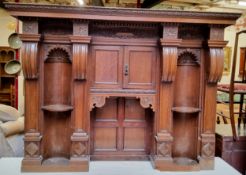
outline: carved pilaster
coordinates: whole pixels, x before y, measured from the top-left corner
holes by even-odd
[[[23,72],[25,79],[37,79],[38,77],[38,62],[37,58],[38,48],[38,43],[40,39],[40,35],[32,34],[21,34],[20,36],[23,42],[22,51],[21,50],[22,66]]]
[[[34,130],[29,130],[29,131],[25,133],[24,140],[25,145],[24,150],[24,158],[22,164],[31,164],[29,163],[37,164],[41,164],[42,158],[40,148],[40,144],[42,137],[39,132],[38,132]]]
[[[71,137],[72,144],[71,151],[71,160],[77,159],[75,160],[87,158],[88,154],[87,146],[88,144],[88,138],[89,140],[88,134],[86,134],[83,130],[79,129],[77,129],[73,134]]]

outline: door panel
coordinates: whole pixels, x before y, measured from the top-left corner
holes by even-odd
[[[93,56],[93,61],[94,69],[93,74],[94,72],[93,78],[94,76],[94,82],[93,86],[95,87],[99,87],[104,88],[102,87],[109,88],[118,88],[122,86],[122,55],[123,57],[122,47],[116,46],[93,46],[92,50]]]
[[[123,81],[124,88],[139,88],[144,89],[153,88],[155,83],[155,75],[154,71],[156,64],[156,51],[154,47],[125,47],[124,54],[124,76]]]
[[[145,139],[145,129],[144,127],[134,128],[129,127],[124,129],[124,150],[127,151],[145,151],[146,146]]]
[[[101,108],[96,108],[94,114],[92,122],[92,132],[94,136],[91,138],[93,143],[91,150],[92,157],[97,159],[98,156],[103,159],[111,158],[118,159],[120,155],[127,159],[134,159],[134,155],[136,157],[142,156],[146,157],[149,153],[148,146],[150,138],[148,133],[146,133],[150,131],[149,127],[152,125],[146,121],[148,116],[145,109],[140,106],[139,100],[132,98],[115,98],[113,99],[109,98],[106,102],[105,106]]]
[[[95,133],[95,141],[94,145],[95,151],[101,151],[99,150],[110,151],[116,151],[117,147],[116,148],[117,140],[117,128],[112,128],[100,127],[96,127],[94,131]]]

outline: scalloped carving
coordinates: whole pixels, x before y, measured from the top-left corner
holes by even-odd
[[[200,50],[198,49],[179,49],[178,52],[178,65],[200,65]]]
[[[45,49],[46,52],[44,60],[45,62],[48,59],[51,53],[54,53],[55,50],[57,54],[59,53],[63,55],[64,57],[69,59],[69,62],[72,62],[71,57],[72,59],[71,54],[71,46],[67,45],[47,45]],[[58,55],[57,55],[58,57],[60,56]]]
[[[51,50],[50,51],[46,59],[45,58],[45,62],[53,63],[55,62],[70,63],[71,63],[71,59],[70,61],[68,53],[64,50],[60,48],[56,48]]]

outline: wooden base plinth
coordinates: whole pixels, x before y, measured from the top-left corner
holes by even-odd
[[[200,157],[199,162],[201,170],[213,170],[214,168],[214,157],[212,158],[205,158],[207,159],[201,158]]]
[[[54,158],[48,159],[38,163],[34,163],[34,162],[27,159],[26,161],[25,158],[22,162],[21,171],[24,172],[85,172],[89,171],[89,157],[88,157],[80,159],[81,158],[72,158],[69,160],[67,159],[66,161],[65,159],[61,160],[63,158]]]
[[[195,162],[190,159],[180,158],[182,159],[176,158],[168,158],[170,159],[159,158],[155,156],[150,156],[152,165],[155,169],[157,169],[161,171],[193,171],[206,170],[210,170],[214,169],[214,159],[199,159],[199,161]]]

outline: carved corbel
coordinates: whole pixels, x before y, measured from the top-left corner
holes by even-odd
[[[85,80],[86,78],[86,68],[88,53],[88,43],[90,43],[91,37],[87,36],[70,36],[70,39],[73,44],[73,76],[75,80]]]
[[[144,108],[150,108],[155,112],[156,111],[155,98],[154,96],[139,96],[141,97],[136,97],[140,99],[140,105]]]
[[[157,142],[157,157],[164,159],[171,159],[172,155],[171,156],[172,150],[172,144],[173,138],[170,133],[166,132],[167,131],[163,131],[156,134],[158,135],[155,137]]]
[[[98,107],[103,107],[105,105],[107,96],[104,96],[100,95],[102,96],[98,95],[91,95],[90,98],[90,110],[91,112],[93,108]]]
[[[162,74],[161,78],[162,82],[169,83],[173,81],[174,81],[176,73],[177,67],[177,58],[178,54],[177,52],[177,48],[180,44],[182,40],[181,39],[177,39],[178,37],[178,25],[174,23],[166,23],[164,24],[163,25],[163,37],[160,41],[163,48],[162,49]]]
[[[38,48],[38,42],[40,38],[40,35],[32,34],[22,34],[20,36],[23,42],[22,50],[21,54],[22,62],[22,66],[24,77],[27,79],[37,79],[38,77],[38,62],[37,58]]]
[[[166,83],[174,81],[177,69],[177,56],[178,58],[177,52],[177,48],[173,47],[163,47],[162,56],[163,56],[162,63],[162,74],[161,78],[162,82],[166,82]]]
[[[208,76],[208,82],[211,83],[217,83],[221,78],[223,73],[224,59],[224,54],[222,49],[216,48],[211,48],[210,51],[210,62]]]
[[[71,139],[72,143],[71,150],[71,159],[75,159],[82,158],[87,156],[87,148],[89,137],[87,133],[85,133],[82,129],[78,129],[72,134]]]
[[[223,73],[224,59],[224,53],[223,48],[226,44],[228,42],[224,41],[216,41],[210,40],[209,42],[208,40],[208,45],[210,48],[210,54],[208,70],[208,82],[211,83],[217,83],[221,78]]]

